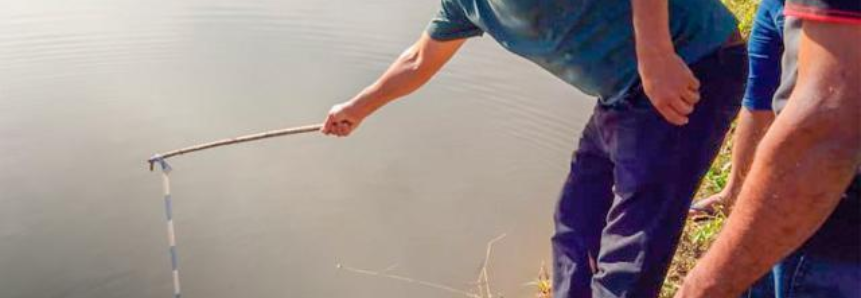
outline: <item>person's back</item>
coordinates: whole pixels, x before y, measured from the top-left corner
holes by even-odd
[[[476,36],[485,33],[497,40],[504,48],[541,66],[564,81],[576,87],[584,93],[598,97],[603,104],[617,104],[624,92],[638,79],[631,0],[442,0],[443,9],[432,21],[428,29],[430,36],[437,40],[448,40]],[[721,4],[715,0],[673,0],[669,2],[670,22],[670,31],[677,53],[688,64],[695,62],[724,43],[735,30],[736,23],[732,14]]]

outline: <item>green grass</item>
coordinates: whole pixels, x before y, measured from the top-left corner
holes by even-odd
[[[722,0],[733,12],[739,20],[739,28],[744,36],[748,36],[752,27],[753,20],[755,11],[759,3],[759,0]]]

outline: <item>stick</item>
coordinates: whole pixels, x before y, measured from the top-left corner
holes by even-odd
[[[211,142],[175,150],[155,155],[147,160],[151,172],[154,168],[154,163],[160,160],[165,160],[171,157],[213,148],[264,139],[289,135],[313,132],[318,131],[322,128],[322,124],[316,124],[314,125],[310,125],[276,130],[248,135]]]
[[[174,293],[174,298],[181,298],[181,288],[180,283],[176,236],[172,211],[172,200],[170,188],[170,182],[168,174],[170,170],[166,163],[163,166],[163,183],[165,210],[167,225],[167,231],[169,247],[169,251],[171,262],[172,278]]]

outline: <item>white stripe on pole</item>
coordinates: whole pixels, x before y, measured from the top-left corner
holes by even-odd
[[[158,162],[162,169],[162,176],[164,195],[165,212],[167,228],[167,232],[172,273],[172,280],[174,292],[174,298],[181,298],[181,287],[179,275],[179,271],[178,258],[176,244],[176,236],[172,211],[172,200],[170,188],[170,181],[168,175],[171,169],[169,165],[162,159],[157,159]]]

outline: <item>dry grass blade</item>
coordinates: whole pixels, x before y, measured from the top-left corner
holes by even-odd
[[[340,264],[338,264],[336,268],[355,273],[365,275],[382,277],[400,281],[407,283],[411,283],[441,290],[471,298],[484,298],[480,296],[463,290],[440,284],[411,278],[403,276],[386,273],[385,271],[375,271],[356,268]]]
[[[502,234],[487,243],[485,258],[482,264],[476,286],[478,294],[464,290],[441,284],[388,273],[398,265],[391,266],[381,271],[368,270],[364,269],[356,268],[340,264],[336,266],[339,269],[362,275],[375,276],[381,277],[408,283],[420,285],[425,287],[432,288],[470,298],[493,298],[490,285],[488,269],[492,253],[493,245],[506,237],[506,234]]]

